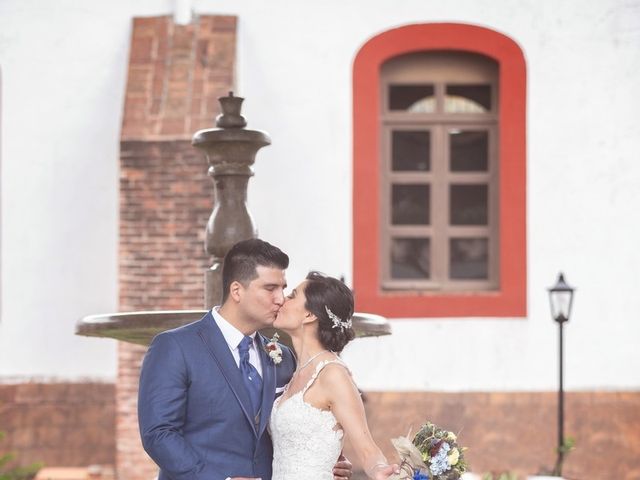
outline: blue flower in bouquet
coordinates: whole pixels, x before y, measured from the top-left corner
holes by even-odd
[[[416,470],[413,475],[413,479],[411,480],[429,480],[429,476],[423,473],[419,470]]]
[[[439,475],[450,469],[450,466],[448,460],[448,452],[450,448],[449,444],[445,442],[441,442],[441,444],[436,455],[432,458],[430,466],[431,473],[435,475]]]

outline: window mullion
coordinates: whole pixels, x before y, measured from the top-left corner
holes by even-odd
[[[499,217],[499,176],[500,174],[498,166],[499,164],[497,142],[497,127],[493,126],[489,128],[489,217],[488,233],[490,239],[489,260],[489,280],[491,288],[498,288],[500,283],[499,272],[500,258],[499,260],[500,245],[499,230],[500,232]]]
[[[446,236],[448,213],[448,199],[446,181],[446,146],[444,140],[444,127],[441,125],[432,127],[434,140],[433,145],[433,200],[432,205],[433,229],[432,242],[433,246],[432,251],[432,261],[434,265],[434,272],[433,279],[438,285],[442,285],[447,279],[447,264],[446,260],[448,253],[448,249],[446,240]]]
[[[380,229],[379,236],[380,240],[379,265],[381,265],[381,270],[380,274],[383,284],[391,279],[390,257],[389,255],[392,231],[391,214],[391,180],[390,176],[391,146],[390,138],[392,126],[383,123],[380,142],[381,146],[380,151],[382,152],[380,160],[380,193],[379,197],[380,225]]]

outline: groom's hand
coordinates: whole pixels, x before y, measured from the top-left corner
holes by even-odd
[[[349,480],[353,473],[353,466],[349,460],[341,454],[336,464],[333,469],[334,480]]]

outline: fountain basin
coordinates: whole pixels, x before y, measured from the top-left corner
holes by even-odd
[[[75,334],[83,336],[110,338],[139,345],[148,346],[155,335],[163,331],[181,326],[199,320],[208,310],[166,310],[164,311],[146,311],[100,314],[86,316],[77,322]],[[391,328],[388,322],[384,317],[373,314],[356,312],[352,318],[353,326],[357,337],[379,336],[391,334]],[[272,336],[276,329],[268,328],[260,331],[267,336]],[[279,332],[284,343],[291,345],[287,335]]]

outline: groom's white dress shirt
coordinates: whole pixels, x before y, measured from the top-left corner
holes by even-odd
[[[240,356],[238,346],[245,335],[237,329],[221,316],[218,311],[219,307],[214,307],[211,312],[215,322],[222,333],[225,340],[234,358],[236,364],[239,368],[240,360]],[[252,343],[249,350],[249,361],[256,369],[262,378],[262,368],[258,350],[255,343],[256,341],[256,331],[252,335],[248,335],[252,338]]]
[[[239,368],[240,360],[240,356],[238,347],[241,341],[244,337],[244,334],[237,329],[221,316],[218,311],[219,307],[218,305],[211,310],[212,315],[226,342],[232,354],[236,364]],[[252,343],[249,350],[249,361],[256,369],[262,377],[262,372],[261,363],[255,343],[256,332],[249,336],[252,338]],[[228,477],[224,480],[231,480],[231,477]]]

